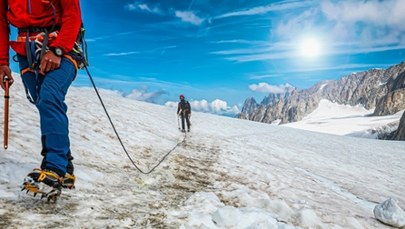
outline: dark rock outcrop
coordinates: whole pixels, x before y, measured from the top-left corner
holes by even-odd
[[[376,108],[373,115],[379,116],[393,114],[405,109],[405,72],[403,72],[395,77],[395,75],[389,79],[386,85],[385,89],[387,93],[383,96],[377,101]]]
[[[400,122],[398,128],[394,133],[394,135],[392,139],[393,140],[405,140],[405,111],[400,120]]]
[[[250,119],[250,115],[254,113],[254,112],[257,108],[259,106],[256,101],[253,97],[249,97],[251,98],[246,99],[242,108],[241,115],[245,115],[243,116],[239,116],[239,118],[246,119]]]

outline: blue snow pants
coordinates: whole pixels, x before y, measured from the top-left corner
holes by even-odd
[[[45,76],[38,74],[37,76],[33,71],[28,71],[21,75],[24,85],[32,99],[32,101],[36,106],[39,112],[42,144],[42,154],[44,157],[41,165],[41,169],[46,169],[55,172],[60,176],[64,176],[66,172],[69,160],[73,159],[70,154],[70,147],[67,111],[67,106],[64,101],[69,88],[76,75],[77,71],[74,64],[68,58],[63,57],[59,68],[49,72]],[[28,62],[26,57],[18,55],[19,66],[21,70],[28,68]]]

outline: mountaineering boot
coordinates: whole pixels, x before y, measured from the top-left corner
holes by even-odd
[[[66,173],[63,179],[62,187],[65,188],[69,189],[73,189],[75,188],[74,183],[75,185],[76,177],[72,174]]]
[[[73,158],[74,159],[71,155],[71,153],[69,150],[68,155],[68,163],[65,176],[64,175],[62,186],[64,187],[62,188],[73,189],[75,188],[74,183],[75,185],[76,178],[74,174],[74,166],[72,162]]]
[[[60,196],[61,192],[63,179],[57,174],[49,170],[45,170],[35,169],[27,175],[24,180],[22,191],[27,189],[27,193],[30,192],[34,193],[35,197],[38,193],[41,194],[41,199],[46,197],[48,201],[52,201],[56,202],[58,196]]]

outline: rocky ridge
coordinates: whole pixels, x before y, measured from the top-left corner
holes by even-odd
[[[271,123],[277,120],[280,124],[298,121],[317,108],[321,99],[327,99],[331,101],[352,106],[361,105],[368,109],[374,109],[374,116],[390,115],[405,109],[405,61],[386,69],[371,69],[367,71],[355,73],[345,76],[338,80],[329,80],[319,82],[310,88],[304,90],[292,89],[280,94],[269,94],[259,105],[252,96],[246,100],[241,112],[238,117],[244,119],[260,122]],[[400,127],[405,125],[405,120],[400,123]]]

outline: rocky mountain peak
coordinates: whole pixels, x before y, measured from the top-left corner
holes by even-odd
[[[320,81],[310,88],[303,90],[298,90],[293,87],[286,87],[285,93],[277,94],[270,94],[263,99],[259,106],[253,99],[248,104],[246,101],[240,117],[259,122],[271,123],[276,120],[280,120],[281,124],[300,120],[306,115],[315,110],[318,106],[321,99],[325,99],[342,104],[353,105],[361,105],[368,109],[375,109],[374,115],[386,115],[393,114],[401,110],[405,109],[405,61],[386,69],[371,69],[366,71],[353,73],[343,77],[338,80],[330,80]]]

